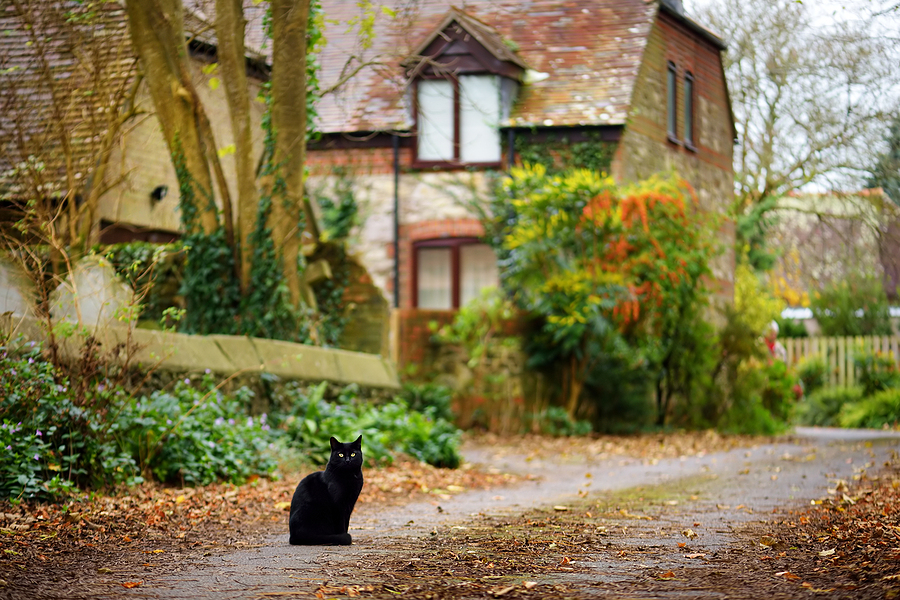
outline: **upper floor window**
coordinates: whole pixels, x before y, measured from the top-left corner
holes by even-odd
[[[691,149],[695,148],[694,120],[694,76],[688,71],[685,76],[684,89],[684,141],[686,146]]]
[[[415,245],[415,304],[417,308],[428,309],[454,309],[464,305],[478,296],[485,287],[497,286],[499,282],[499,274],[496,256],[492,248],[475,238],[450,238],[420,242]]]
[[[417,82],[417,129],[418,133],[417,158],[419,162],[436,163],[495,164],[501,161],[501,150],[499,126],[501,111],[500,77],[493,75],[460,75],[455,79],[422,79]]]
[[[669,138],[677,141],[677,76],[675,64],[669,61],[667,72],[667,133]]]

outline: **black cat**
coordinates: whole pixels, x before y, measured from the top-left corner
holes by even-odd
[[[362,435],[352,443],[342,443],[333,437],[330,438],[331,455],[325,469],[308,475],[299,482],[292,499],[289,519],[290,545],[350,545],[352,540],[348,531],[350,517],[363,485],[362,467],[363,459],[361,447]]]

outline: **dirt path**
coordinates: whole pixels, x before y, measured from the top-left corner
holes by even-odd
[[[804,506],[823,496],[841,480],[849,481],[863,470],[877,468],[899,447],[900,437],[894,433],[804,429],[785,442],[685,458],[651,460],[588,457],[575,451],[551,455],[524,456],[507,447],[467,447],[466,458],[485,467],[534,476],[520,485],[496,490],[463,493],[382,511],[361,505],[351,521],[351,548],[289,547],[285,531],[249,548],[216,556],[199,551],[167,575],[138,574],[144,585],[134,590],[116,590],[110,597],[173,598],[258,598],[323,597],[432,598],[543,597],[735,598],[792,597],[809,592],[781,574],[778,543],[762,547],[751,538],[763,534],[773,510]]]

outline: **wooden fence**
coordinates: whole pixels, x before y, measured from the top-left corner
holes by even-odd
[[[891,357],[897,365],[900,365],[900,337],[894,336],[868,337],[830,337],[784,338],[779,340],[786,349],[788,365],[795,365],[803,359],[811,357],[820,357],[828,366],[829,386],[845,386],[854,385],[858,380],[853,358],[858,355],[875,353]]]

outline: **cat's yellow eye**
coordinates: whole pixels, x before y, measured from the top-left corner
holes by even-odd
[[[354,453],[353,451],[351,454],[351,457],[355,457],[356,455],[355,451]]]
[[[344,456],[344,454],[343,453],[339,453],[339,457],[343,458]]]

